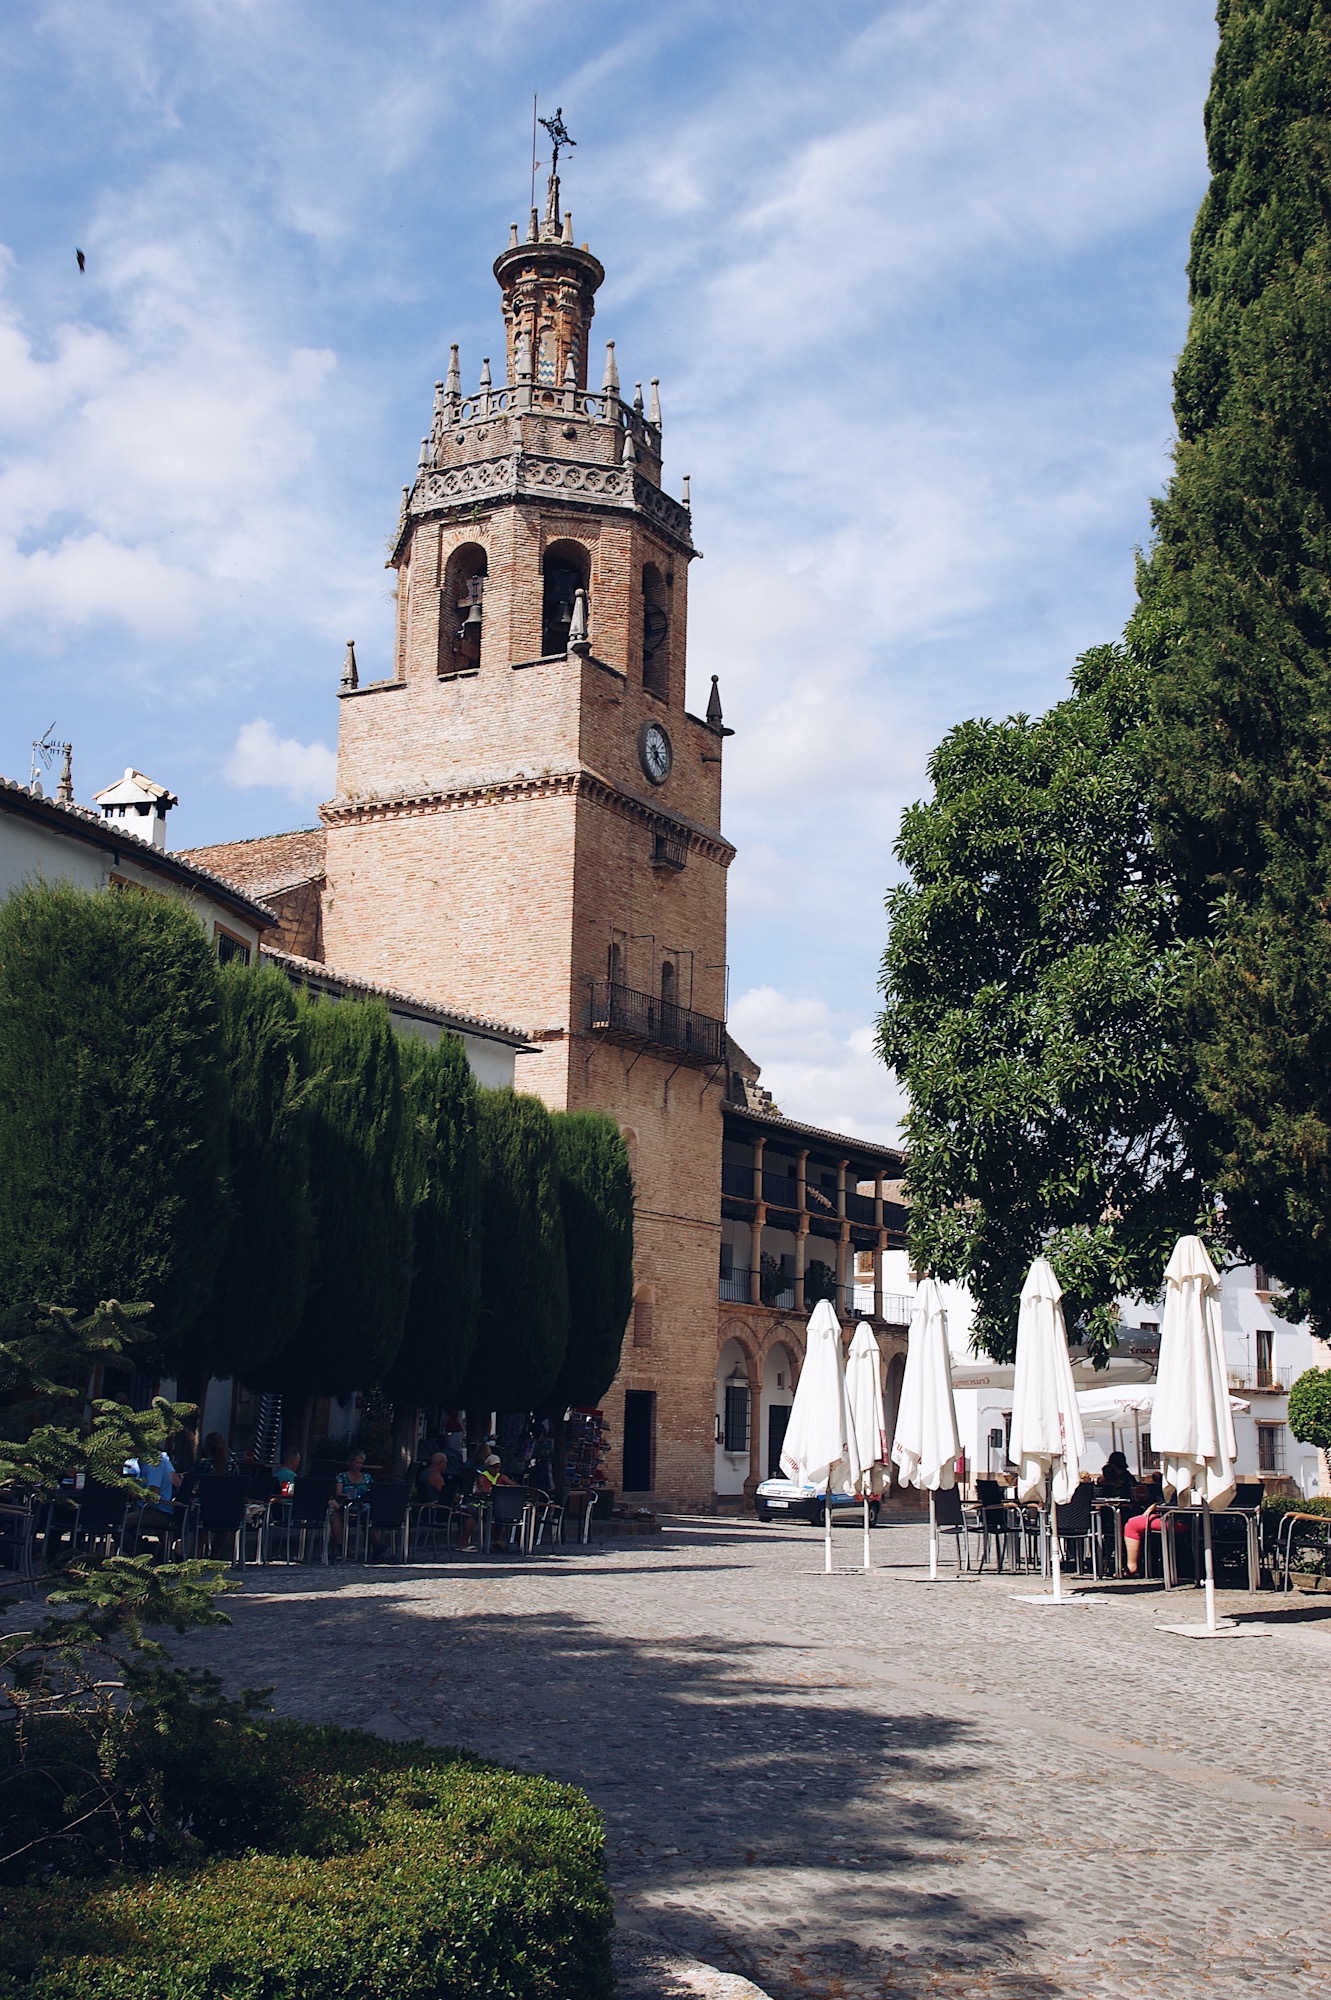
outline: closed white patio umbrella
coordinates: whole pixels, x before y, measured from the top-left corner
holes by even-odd
[[[1046,1258],[1035,1259],[1021,1291],[1009,1456],[1017,1468],[1017,1495],[1025,1503],[1044,1503],[1048,1484],[1052,1504],[1068,1504],[1077,1488],[1085,1449],[1085,1438],[1067,1346],[1059,1283]],[[1062,1592],[1061,1555],[1055,1516],[1051,1515],[1052,1597],[1034,1597],[1027,1601],[1065,1603],[1088,1601],[1083,1597],[1066,1598]]]
[[[870,1569],[870,1500],[883,1492],[887,1475],[886,1461],[887,1447],[883,1398],[881,1354],[871,1328],[863,1320],[857,1326],[845,1363],[846,1393],[851,1422],[853,1490],[860,1495],[863,1507],[863,1569]]]
[[[805,1359],[795,1391],[781,1454],[781,1466],[791,1479],[825,1491],[825,1570],[832,1572],[831,1512],[830,1498],[833,1487],[853,1493],[853,1430],[847,1398],[840,1326],[831,1303],[822,1299],[814,1308],[807,1326]]]
[[[904,1484],[928,1492],[930,1515],[930,1579],[938,1580],[938,1542],[935,1493],[954,1486],[961,1443],[955,1408],[945,1309],[938,1284],[929,1277],[918,1286],[912,1308],[907,1354],[891,1456]]]
[[[1167,1268],[1159,1363],[1152,1418],[1152,1443],[1160,1462],[1163,1487],[1183,1506],[1198,1507],[1202,1511],[1206,1626],[1170,1629],[1217,1634],[1211,1528],[1211,1509],[1227,1507],[1236,1489],[1235,1463],[1237,1447],[1225,1365],[1218,1275],[1201,1239],[1194,1235],[1179,1239]]]

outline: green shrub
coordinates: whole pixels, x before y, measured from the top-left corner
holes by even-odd
[[[121,1869],[89,1882],[62,1878],[0,1890],[0,1929],[7,1941],[0,1973],[0,2000],[402,2000],[609,2000],[611,1905],[603,1874],[601,1819],[581,1793],[545,1778],[522,1776],[460,1752],[390,1744],[357,1732],[274,1723],[256,1728],[234,1753],[247,1767],[236,1789],[251,1801],[265,1783],[283,1810],[265,1818],[263,1847],[134,1876]],[[201,1795],[226,1781],[215,1769],[200,1788]]]
[[[1296,1495],[1266,1495],[1261,1502],[1263,1511],[1275,1514],[1295,1512],[1331,1517],[1331,1496],[1316,1496],[1306,1499]]]

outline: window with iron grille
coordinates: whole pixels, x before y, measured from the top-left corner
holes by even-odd
[[[1279,1474],[1285,1470],[1285,1426],[1277,1424],[1257,1424],[1258,1470],[1263,1473]]]
[[[727,1384],[725,1390],[723,1432],[723,1447],[726,1452],[740,1454],[748,1452],[750,1439],[750,1394],[747,1384]]]
[[[687,841],[670,833],[656,832],[653,837],[653,865],[678,872],[685,868],[687,861]]]

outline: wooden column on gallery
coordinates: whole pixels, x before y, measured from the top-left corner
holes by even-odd
[[[875,1225],[877,1233],[877,1243],[873,1253],[873,1316],[876,1323],[881,1323],[883,1318],[883,1258],[886,1245],[886,1234],[883,1217],[884,1183],[883,1173],[880,1169],[875,1175]]]
[[[837,1164],[837,1212],[840,1222],[836,1254],[836,1283],[838,1310],[853,1318],[853,1264],[849,1256],[850,1227],[846,1211],[847,1175],[849,1162],[843,1158]],[[847,1265],[850,1265],[852,1276],[847,1280]]]
[[[796,1312],[802,1315],[806,1312],[805,1281],[807,1252],[808,1222],[806,1194],[806,1175],[808,1148],[798,1150],[796,1161],[797,1201],[798,1210],[796,1255],[794,1288]]]
[[[763,1197],[763,1159],[765,1144],[765,1135],[758,1135],[754,1141],[753,1196],[756,1207],[750,1227],[751,1239],[750,1262],[750,1299],[753,1304],[761,1304],[761,1253],[762,1233],[766,1217],[766,1207]]]

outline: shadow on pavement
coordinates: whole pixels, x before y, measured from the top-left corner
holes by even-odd
[[[233,1630],[189,1640],[179,1653],[215,1666],[234,1684],[273,1685],[278,1712],[454,1745],[583,1786],[606,1817],[609,1875],[627,1915],[681,1952],[753,1979],[779,2000],[811,1997],[1005,1995],[1007,2000],[1057,2000],[1061,1987],[1021,1969],[1033,1944],[1022,1914],[967,1888],[966,1867],[1004,1843],[955,1811],[952,1797],[979,1769],[968,1723],[944,1716],[886,1716],[861,1704],[853,1682],[831,1666],[810,1680],[810,1655],[716,1639],[622,1638],[567,1612],[486,1610],[483,1597],[461,1618],[428,1589],[428,1571],[340,1573],[376,1585],[372,1595],[345,1594],[337,1571],[319,1573],[316,1588],[248,1592],[232,1600]],[[926,1890],[941,1864],[956,1869],[948,1893]]]

